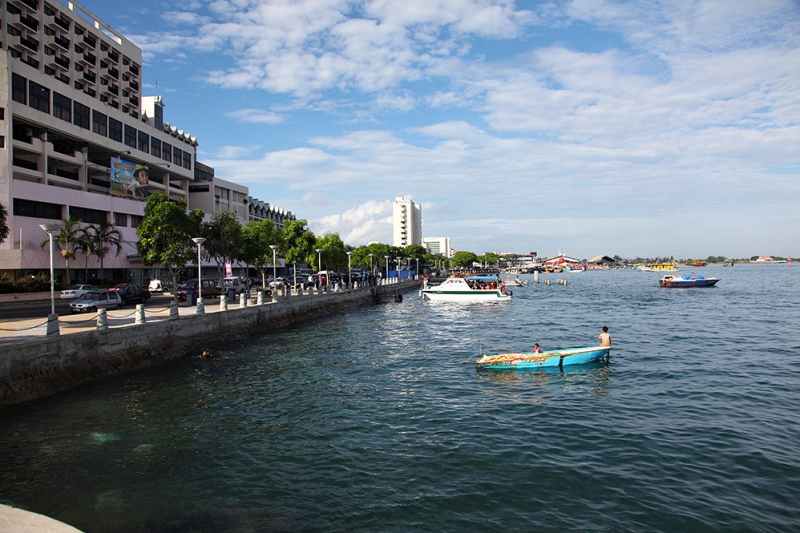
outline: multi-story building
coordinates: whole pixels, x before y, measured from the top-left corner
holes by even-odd
[[[422,227],[421,206],[413,202],[411,196],[396,197],[393,208],[393,245],[403,247],[415,244],[421,244],[422,240]]]
[[[440,254],[447,258],[451,258],[450,237],[422,237],[422,245],[432,254]]]
[[[47,236],[39,226],[72,217],[87,223],[111,222],[122,234],[124,242],[122,254],[109,253],[102,262],[109,278],[142,281],[158,275],[158,269],[143,268],[136,252],[136,228],[143,217],[146,194],[162,192],[174,199],[185,198],[190,208],[201,207],[208,215],[225,209],[234,212],[243,224],[252,217],[253,207],[280,221],[293,214],[275,208],[260,210],[261,201],[251,202],[247,188],[215,177],[213,169],[196,161],[197,139],[164,120],[165,101],[159,96],[142,96],[142,50],[78,3],[58,0],[7,0],[0,10],[0,201],[8,213],[9,236],[0,246],[0,272],[14,278],[49,270],[49,250],[40,245]],[[95,278],[100,262],[96,256],[79,256],[72,261],[70,282]],[[62,277],[66,261],[56,253],[57,277]]]
[[[248,219],[256,221],[267,220],[272,220],[276,227],[282,229],[288,221],[296,220],[296,216],[291,212],[286,210],[251,197],[249,199],[249,212]]]

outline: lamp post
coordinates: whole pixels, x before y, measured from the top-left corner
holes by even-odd
[[[57,231],[61,226],[60,224],[41,224],[40,228],[46,232],[49,236],[50,260],[50,283],[51,315],[55,315],[54,283],[54,261],[53,238],[53,233]]]
[[[416,261],[416,279],[419,279],[419,258],[417,258]]]
[[[276,251],[279,246],[275,244],[269,246],[273,252],[273,280],[272,299],[273,303],[277,301],[276,292],[277,294],[277,289],[276,266]]]
[[[198,256],[198,296],[197,303],[196,314],[204,314],[204,303],[202,295],[202,280],[201,251],[202,245],[206,240],[206,238],[201,237],[191,238],[195,242],[197,246]]]
[[[369,255],[368,253],[370,260],[370,272],[369,285],[373,285],[374,283],[374,275],[373,262],[373,258],[374,254],[370,253]]]
[[[386,264],[386,283],[388,283],[389,275],[389,256],[387,255],[385,256]]]
[[[346,252],[348,256],[348,283],[347,287],[348,289],[352,289],[352,285],[351,264],[351,256],[353,252],[351,251],[347,251],[349,252]]]
[[[397,278],[399,284],[400,278],[400,255],[396,256],[397,272]]]

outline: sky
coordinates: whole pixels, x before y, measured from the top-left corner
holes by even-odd
[[[800,0],[537,1],[471,0],[82,0],[82,5],[143,49],[143,94],[163,96],[166,121],[198,138],[198,160],[215,168],[218,177],[248,186],[252,196],[292,212],[318,235],[336,231],[349,246],[392,241],[392,204],[397,196],[410,196],[422,206],[423,237],[450,237],[454,250],[548,255],[701,258],[709,256],[800,255]]]

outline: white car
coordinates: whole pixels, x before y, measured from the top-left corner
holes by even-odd
[[[79,299],[87,293],[91,291],[96,291],[98,290],[95,286],[83,284],[79,285],[76,285],[66,290],[61,291],[60,299]]]
[[[70,303],[70,311],[73,313],[92,312],[96,313],[98,308],[113,309],[120,309],[124,303],[117,291],[107,291],[93,291],[86,294],[85,296]]]

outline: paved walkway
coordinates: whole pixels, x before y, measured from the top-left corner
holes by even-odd
[[[0,532],[5,533],[81,533],[81,531],[73,527],[44,516],[17,508],[12,507],[0,504]]]

